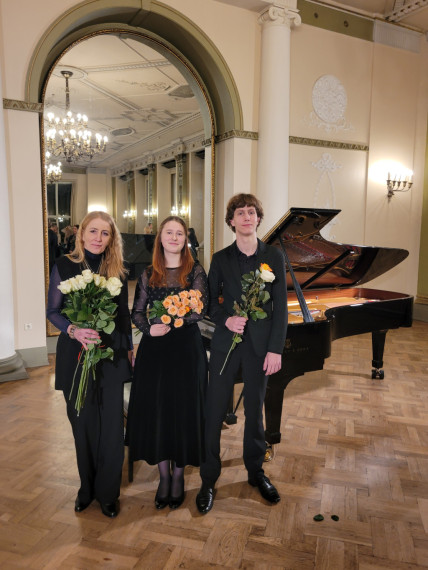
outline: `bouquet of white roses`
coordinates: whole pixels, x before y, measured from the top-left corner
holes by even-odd
[[[241,304],[235,301],[233,306],[236,316],[250,318],[255,321],[266,318],[267,313],[260,307],[270,299],[270,294],[265,289],[265,282],[274,282],[275,276],[268,264],[262,263],[258,269],[242,276],[241,283],[242,287]],[[232,344],[227,355],[219,375],[222,374],[230,355],[238,343],[242,342],[242,335],[239,333],[235,333],[232,340]]]
[[[114,319],[116,315],[117,304],[112,299],[120,294],[122,283],[117,277],[106,278],[87,269],[80,274],[59,283],[58,288],[66,297],[62,313],[69,319],[72,324],[82,328],[90,328],[97,331],[111,334],[115,327]],[[80,380],[75,405],[78,415],[84,403],[87,391],[89,372],[91,372],[95,382],[95,369],[98,362],[103,359],[113,359],[113,348],[100,346],[101,339],[97,343],[89,344],[86,351],[81,350],[73,378],[73,382],[69,397],[71,400],[75,378],[84,353]]]

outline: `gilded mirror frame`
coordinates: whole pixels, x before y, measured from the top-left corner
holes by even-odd
[[[209,233],[210,239],[209,258],[211,259],[214,249],[215,188],[215,118],[213,106],[208,92],[200,77],[189,61],[184,58],[179,52],[165,42],[146,33],[117,27],[98,30],[82,36],[63,50],[50,67],[43,84],[41,100],[43,107],[48,83],[55,68],[63,56],[75,46],[96,36],[109,34],[122,35],[136,39],[150,46],[171,61],[193,86],[198,88],[196,96],[200,106],[206,137],[204,144],[205,148],[209,147],[211,152],[210,171],[210,189],[209,193],[210,211],[209,219],[210,223]],[[47,191],[45,161],[45,146],[44,115],[41,113],[40,120],[42,191],[43,224],[44,232],[44,256],[46,303],[49,284],[48,220],[47,203]],[[56,336],[60,333],[46,320],[47,336]]]

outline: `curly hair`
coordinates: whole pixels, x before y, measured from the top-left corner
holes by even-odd
[[[82,263],[85,257],[84,250],[83,235],[89,223],[95,219],[101,219],[109,224],[111,234],[109,242],[103,254],[103,258],[100,270],[100,274],[106,276],[107,278],[115,276],[123,279],[128,272],[124,265],[123,252],[123,243],[121,234],[112,216],[102,211],[93,211],[86,215],[79,226],[76,236],[75,247],[74,251],[66,256],[75,263]]]
[[[227,205],[226,212],[225,221],[228,226],[235,232],[235,228],[231,224],[231,220],[233,219],[234,215],[236,209],[246,207],[254,207],[256,211],[259,222],[258,224],[259,226],[264,216],[264,214],[261,202],[252,194],[241,193],[236,195],[232,196]]]
[[[180,224],[183,228],[184,234],[186,241],[181,252],[179,280],[181,286],[185,288],[188,284],[187,277],[193,268],[194,262],[190,249],[187,245],[187,227],[184,221],[180,217],[172,215],[164,219],[160,225],[159,229],[154,242],[151,270],[151,275],[149,279],[149,285],[152,287],[157,287],[166,286],[166,269],[164,251],[161,239],[162,232],[166,224],[171,221],[174,221]]]

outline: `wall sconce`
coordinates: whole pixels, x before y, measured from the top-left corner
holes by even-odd
[[[135,219],[137,212],[136,210],[125,210],[123,213],[123,217],[126,218],[131,219]]]
[[[413,175],[403,177],[395,175],[392,179],[389,171],[388,173],[386,182],[387,188],[387,196],[389,200],[393,196],[395,192],[406,192],[410,190],[413,184]]]

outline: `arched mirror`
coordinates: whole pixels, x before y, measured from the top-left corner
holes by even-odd
[[[44,91],[43,147],[44,151],[46,223],[48,230],[46,256],[51,268],[56,256],[72,251],[76,226],[88,211],[102,209],[114,215],[124,240],[125,254],[130,270],[130,303],[139,274],[151,260],[151,250],[158,223],[172,212],[182,216],[195,233],[198,244],[195,254],[205,267],[209,261],[213,243],[213,223],[212,214],[214,175],[213,118],[207,96],[189,66],[166,46],[143,35],[115,32],[95,33],[69,47],[52,69]],[[48,335],[56,334],[56,330],[48,323]]]

